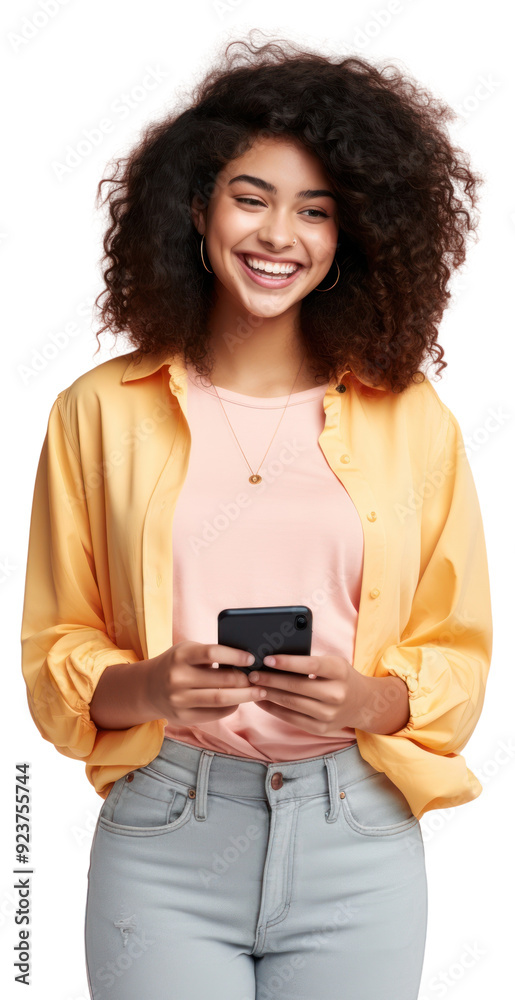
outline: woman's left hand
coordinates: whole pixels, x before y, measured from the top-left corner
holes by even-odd
[[[313,656],[280,654],[274,656],[275,668],[268,671],[252,671],[249,675],[249,681],[267,689],[267,699],[256,702],[259,707],[293,725],[315,735],[339,736],[344,727],[358,728],[365,704],[368,678],[361,674],[343,657],[335,655]],[[306,674],[301,678],[294,674]],[[310,678],[310,674],[317,678]]]

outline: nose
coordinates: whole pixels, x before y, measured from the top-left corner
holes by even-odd
[[[295,233],[285,220],[275,219],[277,220],[270,220],[267,225],[262,227],[258,233],[258,237],[262,243],[267,245],[271,251],[277,252],[285,248],[289,248],[294,245]]]

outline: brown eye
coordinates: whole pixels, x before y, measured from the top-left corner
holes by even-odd
[[[260,206],[262,203],[255,199],[249,197],[245,197],[241,196],[236,198],[235,200],[241,203],[243,203]],[[303,212],[308,212],[315,213],[315,217],[316,216],[324,218],[330,218],[324,211],[312,209],[308,209]]]

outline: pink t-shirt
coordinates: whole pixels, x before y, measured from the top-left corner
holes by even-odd
[[[362,574],[363,536],[360,517],[349,495],[328,464],[317,441],[326,423],[323,402],[328,383],[292,395],[285,411],[288,397],[260,398],[216,387],[230,422],[254,473],[258,469],[263,481],[255,486],[247,480],[251,474],[213,387],[188,364],[187,417],[192,439],[189,465],[173,517],[173,643],[186,639],[217,644],[217,615],[224,608],[305,604],[313,612],[312,655],[340,655],[353,662]],[[265,711],[259,703],[244,703],[220,720],[186,726],[167,725],[165,735],[201,748],[273,762],[323,755],[356,742],[354,728],[344,728],[339,736],[316,736]],[[277,425],[278,429],[262,464],[262,460]]]

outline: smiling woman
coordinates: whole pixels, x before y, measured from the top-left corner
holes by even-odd
[[[98,365],[59,393],[51,411],[34,490],[22,631],[23,667],[31,713],[41,733],[63,754],[81,761],[102,802],[91,850],[85,922],[86,955],[91,995],[123,1000],[178,998],[316,1000],[414,1000],[419,991],[427,924],[427,886],[420,818],[427,810],[461,805],[479,796],[482,787],[461,754],[481,714],[492,645],[488,567],[480,509],[458,422],[420,369],[444,353],[436,340],[451,270],[463,262],[478,181],[441,127],[452,112],[405,78],[355,58],[332,58],[271,43],[217,67],[199,84],[189,108],[150,126],[113,182],[105,250],[104,329],[126,332],[135,350]],[[277,654],[269,670],[244,649],[216,642],[217,618],[224,609],[299,609],[312,613],[311,645],[303,656],[280,624],[256,644]]]

